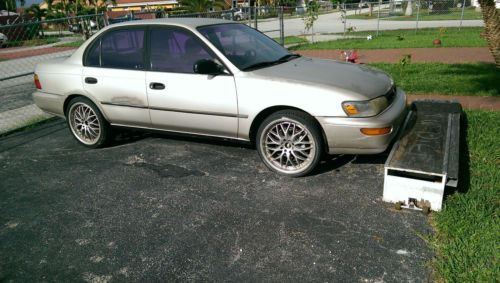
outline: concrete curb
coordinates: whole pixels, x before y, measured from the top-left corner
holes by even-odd
[[[44,112],[40,109],[34,104],[15,109],[6,111],[0,113],[0,135],[23,127],[37,122],[51,118],[53,116]]]

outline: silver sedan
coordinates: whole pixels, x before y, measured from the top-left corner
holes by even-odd
[[[246,25],[223,20],[207,19],[162,19],[129,22],[110,26],[97,33],[80,47],[71,57],[44,62],[36,66],[34,100],[38,106],[45,111],[65,118],[76,140],[86,146],[94,148],[103,146],[111,140],[113,126],[149,129],[243,140],[254,143],[263,162],[272,170],[290,176],[302,176],[312,171],[324,154],[372,154],[384,151],[396,134],[405,114],[406,100],[404,92],[395,86],[391,78],[383,72],[366,66],[340,62],[307,58],[292,54],[268,37]]]

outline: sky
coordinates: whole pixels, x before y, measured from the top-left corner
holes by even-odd
[[[43,1],[41,0],[25,0],[25,4],[24,7],[28,7],[32,5],[33,4],[39,4],[39,3]],[[17,6],[20,7],[21,7],[19,0],[17,0]]]

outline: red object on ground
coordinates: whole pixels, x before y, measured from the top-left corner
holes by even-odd
[[[357,50],[353,50],[355,51],[350,52],[349,56],[347,57],[347,61],[352,63],[356,63],[356,60],[360,59],[359,58],[359,56]]]

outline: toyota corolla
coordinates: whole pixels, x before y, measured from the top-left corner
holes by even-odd
[[[112,128],[129,127],[235,139],[254,143],[262,160],[271,170],[290,176],[302,176],[312,171],[324,154],[372,154],[384,152],[394,138],[405,115],[406,96],[386,73],[366,66],[329,60],[305,58],[289,52],[267,36],[243,24],[217,19],[162,19],[137,21],[112,25],[95,34],[69,57],[45,62],[38,65],[35,71],[35,82],[37,89],[33,96],[38,107],[45,111],[65,118],[73,136],[83,145],[94,148],[105,146],[112,138]]]

